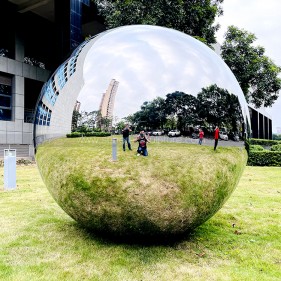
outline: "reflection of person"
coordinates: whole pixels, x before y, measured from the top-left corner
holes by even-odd
[[[215,141],[214,146],[214,150],[216,150],[218,144],[219,134],[219,129],[217,125],[214,132],[214,139]]]
[[[139,144],[137,151],[137,156],[141,155],[146,156],[148,156],[147,146],[147,143],[151,142],[146,138],[146,137],[144,131],[140,131],[140,133],[134,141],[134,142],[138,142]]]
[[[199,140],[198,144],[201,145],[204,137],[204,133],[202,129],[199,129]]]
[[[128,148],[130,150],[132,150],[131,147],[129,136],[131,131],[132,131],[127,123],[125,127],[122,131],[123,137],[123,151],[125,151],[126,145],[127,142]]]

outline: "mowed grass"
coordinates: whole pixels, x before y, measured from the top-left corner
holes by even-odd
[[[238,186],[223,207],[209,220],[203,224],[182,240],[172,244],[146,246],[134,244],[117,244],[113,242],[96,236],[83,229],[62,210],[52,198],[42,181],[36,165],[28,166],[17,166],[17,189],[12,191],[5,191],[3,184],[3,167],[0,168],[1,174],[0,204],[1,208],[0,225],[0,280],[20,281],[25,280],[93,280],[102,281],[201,280],[262,280],[281,280],[281,167],[246,167]]]
[[[235,188],[246,165],[247,151],[241,147],[222,147],[215,152],[211,146],[193,144],[166,142],[155,142],[149,143],[149,157],[136,156],[136,144],[134,144],[134,151],[122,151],[122,143],[118,143],[118,161],[112,161],[112,138],[102,138],[88,137],[72,139],[64,138],[53,140],[38,147],[36,157],[37,163],[44,182],[57,203],[73,218],[89,228],[99,231],[122,238],[129,237],[135,239],[142,238],[146,242],[156,239],[158,243],[161,237],[165,239],[170,235],[181,234],[199,225],[213,215],[223,204]]]

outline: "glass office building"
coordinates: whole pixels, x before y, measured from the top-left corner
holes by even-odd
[[[0,45],[0,145],[4,147],[10,145],[28,145],[33,146],[33,126],[36,104],[42,88],[48,88],[50,101],[54,103],[56,96],[56,89],[53,89],[52,85],[46,84],[51,74],[88,35],[92,36],[105,30],[102,20],[97,14],[96,8],[90,0],[48,0],[44,1],[0,0],[0,11],[1,36]],[[42,106],[42,112],[46,112],[44,122],[48,122],[52,113]],[[65,82],[62,75],[58,86],[62,88]],[[14,24],[7,24],[7,18]]]

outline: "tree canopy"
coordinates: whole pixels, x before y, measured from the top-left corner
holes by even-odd
[[[167,94],[165,99],[158,97],[152,101],[147,101],[142,104],[140,110],[130,116],[130,122],[137,128],[156,129],[160,128],[162,129],[167,128],[172,129],[177,128],[183,132],[188,131],[190,127],[201,125],[203,126],[210,127],[217,125],[222,126],[222,125],[235,132],[239,130],[239,126],[243,123],[243,117],[238,97],[230,93],[225,89],[219,87],[215,84],[208,87],[204,88],[198,93],[197,98],[195,96],[178,91]]]
[[[281,87],[281,79],[277,76],[281,73],[281,68],[274,63],[271,59],[264,55],[265,51],[263,47],[253,45],[257,38],[255,35],[244,30],[230,25],[225,35],[225,40],[221,47],[221,56],[232,71],[236,77],[244,94],[247,101],[253,104],[258,108],[263,105],[266,107],[271,106],[278,99],[278,92]]]
[[[105,19],[106,28],[113,28],[126,25],[139,24],[145,24],[162,26],[175,29],[181,31],[205,42],[209,45],[216,43],[215,33],[219,28],[219,24],[214,24],[216,17],[222,15],[223,12],[221,6],[224,0],[191,0],[187,1],[181,0],[156,0],[152,1],[142,0],[93,0],[96,4],[100,13]]]

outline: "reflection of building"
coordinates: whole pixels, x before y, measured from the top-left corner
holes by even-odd
[[[79,112],[80,111],[81,103],[82,102],[76,101],[74,108],[74,112],[75,111]]]
[[[99,111],[100,109],[101,117],[105,119],[110,120],[110,128],[112,124],[115,98],[117,91],[119,83],[119,82],[114,79],[112,79],[106,91],[103,95],[101,101]]]

